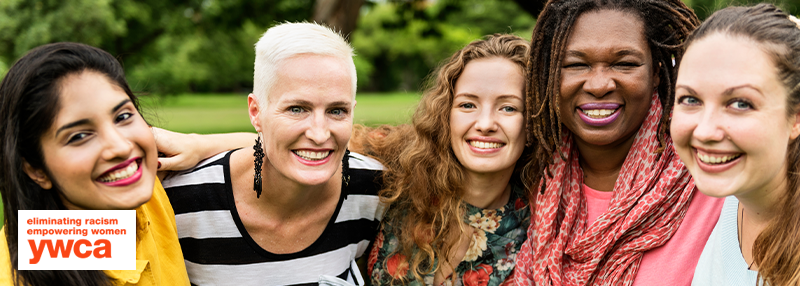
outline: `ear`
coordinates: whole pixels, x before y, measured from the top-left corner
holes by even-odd
[[[261,111],[261,107],[259,105],[259,101],[256,96],[251,92],[248,96],[248,111],[251,123],[257,132],[261,132],[261,123],[259,119],[259,115]]]
[[[793,116],[792,117],[794,121],[792,124],[792,129],[790,135],[790,140],[793,140],[800,136],[800,111],[799,111]]]
[[[52,188],[52,182],[43,170],[32,167],[28,162],[23,159],[23,169],[26,174],[36,183],[44,189],[48,190]]]

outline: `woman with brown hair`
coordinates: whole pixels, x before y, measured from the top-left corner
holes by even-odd
[[[677,80],[675,106],[671,129],[677,152],[693,176],[698,189],[705,194],[716,197],[726,197],[721,216],[704,249],[696,269],[692,285],[800,285],[800,176],[798,172],[800,155],[800,75],[800,24],[793,22],[787,14],[771,4],[762,4],[752,7],[729,7],[716,12],[698,28],[687,41],[687,50]]]
[[[527,42],[517,36],[495,35],[471,43],[453,55],[437,72],[431,88],[424,94],[412,120],[412,126],[388,127],[369,132],[366,136],[355,135],[350,147],[383,159],[386,168],[382,195],[390,205],[369,257],[369,270],[373,284],[448,285],[499,285],[512,277],[515,255],[525,238],[530,216],[527,187],[530,183],[521,176],[526,142],[524,115],[524,69],[529,48]]]
[[[693,12],[680,0],[563,0],[548,2],[538,19],[533,35],[526,107],[532,114],[528,121],[529,132],[535,151],[527,169],[538,184],[533,190],[537,193],[529,236],[517,259],[517,284],[525,285],[688,285],[704,243],[717,219],[722,201],[697,193],[689,174],[675,152],[667,130],[673,101],[676,67],[681,61],[683,52],[682,43],[699,22]]]

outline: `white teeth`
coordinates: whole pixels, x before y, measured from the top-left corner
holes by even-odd
[[[127,178],[131,176],[135,173],[138,168],[138,162],[134,161],[126,167],[115,171],[111,173],[97,179],[102,182],[112,182]]]
[[[320,160],[325,158],[332,152],[330,151],[326,151],[318,152],[302,150],[296,150],[298,151],[293,151],[295,154],[304,159],[309,160],[315,161],[316,160]]]
[[[475,140],[469,142],[469,144],[474,147],[481,149],[494,149],[502,147],[505,144],[494,142],[493,142],[473,141]]]
[[[697,155],[700,160],[701,161],[705,163],[712,164],[718,164],[725,163],[734,159],[739,158],[740,154],[726,156],[718,157],[713,156],[709,155],[700,154],[698,153]]]
[[[590,110],[582,110],[583,113],[592,118],[604,118],[609,116],[614,113],[617,109],[594,109]]]

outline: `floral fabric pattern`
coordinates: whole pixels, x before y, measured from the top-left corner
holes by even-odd
[[[513,275],[517,253],[527,237],[527,229],[530,223],[530,208],[528,202],[522,195],[524,189],[514,186],[508,203],[499,209],[483,209],[467,204],[464,222],[474,228],[469,247],[463,259],[457,266],[454,272],[455,280],[447,279],[440,285],[453,286],[495,286],[510,282]],[[370,277],[373,285],[387,285],[391,283],[394,277],[405,277],[408,285],[433,285],[434,273],[424,276],[422,281],[415,280],[414,276],[409,269],[408,257],[398,252],[399,240],[392,231],[391,225],[383,224],[381,230],[375,240],[368,261]],[[399,280],[394,282],[399,285]]]

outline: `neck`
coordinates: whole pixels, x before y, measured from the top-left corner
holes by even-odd
[[[259,198],[252,188],[252,182],[255,173],[251,154],[241,153],[244,149],[235,152],[231,159],[231,177],[249,181],[250,188],[243,190],[234,190],[234,194],[239,193],[237,200],[257,208],[265,212],[270,213],[272,217],[284,220],[290,220],[297,217],[303,217],[306,213],[315,211],[317,207],[329,201],[334,196],[338,197],[341,191],[341,165],[335,174],[325,183],[318,185],[304,185],[286,177],[276,170],[266,158],[262,168],[262,191]],[[233,167],[235,157],[236,158],[237,168]],[[234,173],[234,169],[240,172]]]
[[[616,144],[609,146],[600,146],[589,144],[575,136],[575,143],[578,149],[580,156],[580,164],[584,174],[584,184],[598,191],[612,191],[622,166],[632,146],[635,136],[635,134],[620,144]]]
[[[745,231],[758,230],[757,234],[766,227],[772,219],[779,214],[779,203],[786,191],[787,186],[786,177],[782,176],[781,178],[777,178],[771,183],[759,190],[737,195],[736,196],[740,203],[744,212]],[[785,175],[785,172],[780,173]]]
[[[508,202],[510,194],[510,188],[509,184],[511,176],[513,173],[513,166],[511,169],[497,173],[485,174],[471,173],[467,172],[467,177],[463,200],[468,203],[476,207],[486,209],[496,209],[502,207]]]

